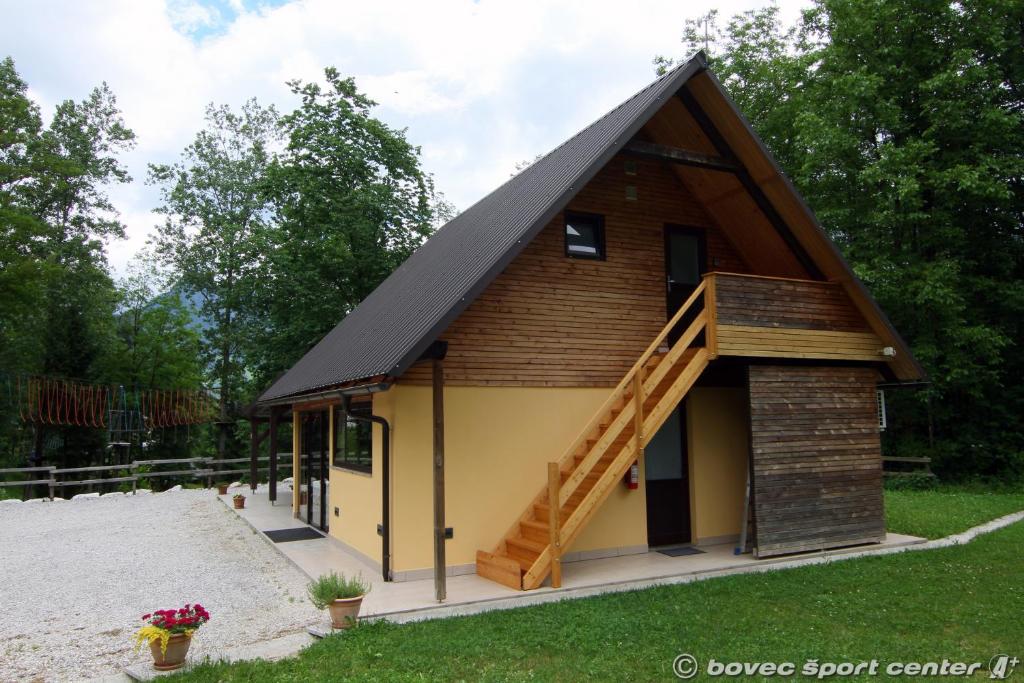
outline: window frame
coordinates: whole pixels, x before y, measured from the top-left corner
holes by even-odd
[[[334,416],[334,432],[331,436],[333,443],[333,455],[331,463],[331,467],[339,470],[372,475],[373,469],[373,423],[362,419],[349,419],[340,406],[336,406]],[[367,440],[366,449],[368,456],[368,463],[348,459],[348,443],[347,438],[349,425],[355,425],[358,431],[365,430],[365,436]],[[369,418],[373,409],[368,405],[353,404],[350,408],[350,413]],[[357,453],[360,449],[357,442],[355,449]],[[359,434],[357,433],[356,438],[358,443]],[[339,440],[340,435],[346,437]]]
[[[605,218],[603,214],[590,213],[586,212],[566,211],[564,215],[563,235],[565,256],[569,258],[604,261],[607,257],[605,230]],[[585,221],[592,221],[595,227],[596,247],[597,253],[592,255],[571,252],[568,231],[570,224],[574,219]]]

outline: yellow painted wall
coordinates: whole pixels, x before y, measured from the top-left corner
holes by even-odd
[[[377,534],[377,525],[382,522],[382,490],[381,486],[382,448],[382,428],[375,424],[372,429],[372,475],[332,467],[330,471],[329,506],[328,513],[330,534],[377,562],[381,561],[382,538]],[[391,396],[386,392],[374,395],[373,413],[391,421]],[[339,516],[334,515],[335,506],[339,509]]]
[[[447,565],[474,564],[477,549],[491,550],[546,483],[546,462],[557,460],[607,396],[609,389],[595,388],[456,387],[445,388],[446,457],[446,524],[454,529],[454,538],[446,543]],[[433,564],[432,526],[433,522],[431,387],[399,385],[387,392],[392,410],[393,450],[393,566],[396,572],[432,568]],[[646,545],[645,501],[643,487],[631,492],[619,486],[569,552]]]
[[[687,435],[691,501],[691,520],[694,541],[709,540],[740,533],[748,453],[747,405],[744,389],[697,387],[692,389],[687,398]]]

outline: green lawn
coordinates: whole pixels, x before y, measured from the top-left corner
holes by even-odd
[[[248,681],[353,680],[358,681],[509,680],[674,680],[670,666],[677,653],[691,653],[702,663],[712,656],[720,661],[828,661],[879,660],[883,666],[894,661],[958,660],[987,662],[996,653],[1024,654],[1024,561],[1024,523],[1019,523],[960,547],[860,559],[758,575],[725,577],[702,582],[409,625],[374,624],[316,643],[296,658],[275,663],[254,662],[200,666],[181,677],[191,681]],[[980,504],[941,505],[928,495],[898,495],[898,506],[932,510],[926,517],[939,516],[942,508],[964,526]],[[922,522],[905,530],[940,529],[937,521]]]
[[[943,487],[935,490],[923,491],[885,491],[885,500],[888,529],[893,532],[929,538],[938,538],[962,532],[970,528],[1007,514],[1024,510],[1024,490],[997,492],[987,492],[979,489],[960,487]]]

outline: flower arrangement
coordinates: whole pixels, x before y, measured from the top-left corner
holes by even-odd
[[[159,639],[161,647],[161,652],[166,655],[168,641],[172,635],[182,634],[190,638],[194,632],[210,619],[210,615],[200,604],[185,604],[182,609],[158,610],[150,614],[143,615],[142,620],[147,623],[136,632],[136,646],[140,647],[144,642],[153,643]]]

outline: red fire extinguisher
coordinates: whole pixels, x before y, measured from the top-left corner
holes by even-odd
[[[625,476],[624,482],[629,490],[634,490],[638,489],[639,483],[639,466],[637,462],[634,462],[630,467]]]

